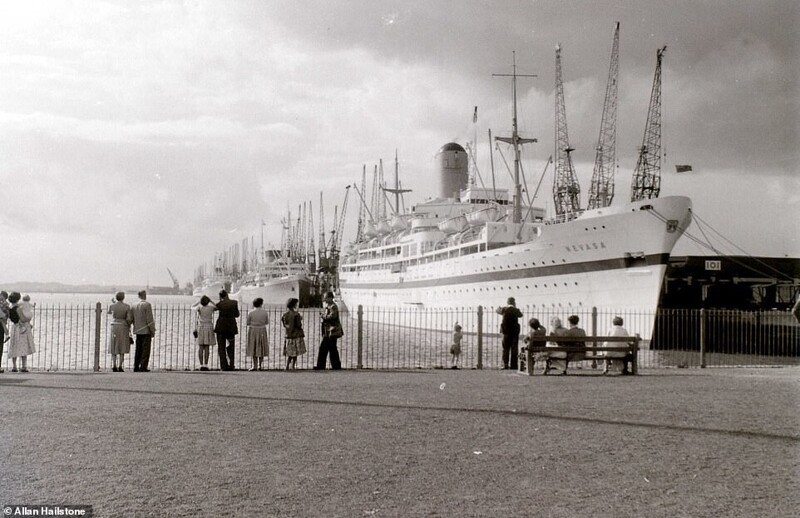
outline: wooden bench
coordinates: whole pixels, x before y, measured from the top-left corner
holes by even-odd
[[[525,368],[529,376],[534,375],[534,363],[536,359],[543,360],[553,359],[565,361],[568,367],[570,354],[584,354],[583,360],[605,361],[607,359],[623,361],[626,368],[623,372],[627,372],[634,375],[638,373],[638,352],[641,339],[638,335],[625,337],[615,336],[588,336],[584,337],[566,336],[539,336],[533,337],[533,342],[525,345]],[[605,358],[604,352],[624,352],[626,357],[619,357]],[[594,347],[593,344],[600,344],[606,342],[619,343],[619,346],[600,346]],[[551,353],[565,353],[566,358],[550,358]],[[563,343],[584,342],[586,346],[563,345]],[[545,346],[546,342],[559,342],[560,346]],[[631,366],[630,370],[626,370],[629,362]]]

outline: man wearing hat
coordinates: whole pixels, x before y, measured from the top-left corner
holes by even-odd
[[[502,315],[500,331],[502,335],[503,358],[504,369],[518,369],[518,346],[520,331],[519,319],[523,316],[522,312],[517,308],[514,297],[509,297],[506,306],[502,306],[497,309],[497,313]]]

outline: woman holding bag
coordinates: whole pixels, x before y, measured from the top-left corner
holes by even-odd
[[[316,366],[313,368],[316,370],[324,370],[326,366],[328,353],[330,353],[331,370],[337,370],[341,369],[341,365],[340,358],[337,346],[337,339],[343,336],[343,331],[340,320],[338,307],[334,300],[333,292],[327,291],[324,296],[324,311],[321,317],[322,322],[321,324],[323,337],[321,342]]]
[[[286,305],[287,311],[281,316],[281,322],[284,327],[286,336],[284,348],[284,353],[287,357],[286,370],[296,369],[297,356],[305,354],[306,349],[302,324],[302,317],[296,310],[299,302],[297,298],[289,298]]]

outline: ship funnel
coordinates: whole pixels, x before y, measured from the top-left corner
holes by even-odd
[[[467,187],[468,183],[468,158],[467,153],[463,147],[456,143],[447,143],[436,153],[437,175],[437,196],[440,198],[447,198],[458,197],[459,193]]]

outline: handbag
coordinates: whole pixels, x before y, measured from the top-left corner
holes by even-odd
[[[344,334],[343,329],[340,324],[335,326],[331,326],[328,333],[330,337],[335,338],[339,338],[343,337]]]

